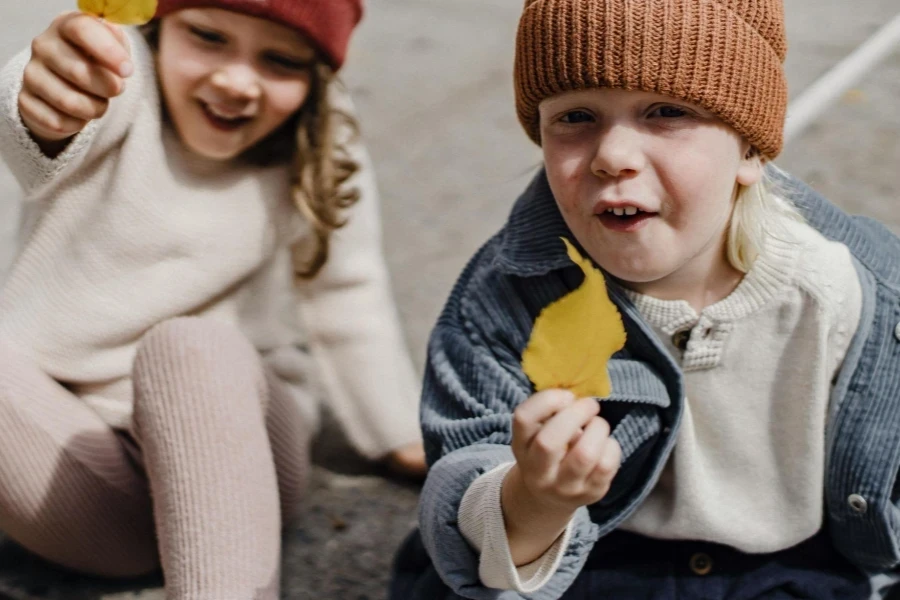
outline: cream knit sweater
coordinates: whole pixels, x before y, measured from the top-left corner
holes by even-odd
[[[351,183],[360,187],[363,197],[349,212],[349,224],[333,236],[330,259],[318,278],[298,286],[293,283],[289,246],[307,237],[309,230],[290,201],[288,167],[261,168],[202,160],[188,154],[170,128],[162,122],[152,52],[137,31],[129,31],[137,70],[105,116],[89,124],[55,160],[43,155],[21,122],[16,104],[28,51],[14,58],[0,73],[0,152],[25,192],[24,215],[19,251],[0,292],[0,334],[88,403],[113,427],[129,429],[132,409],[131,370],[137,344],[151,326],[178,315],[206,315],[238,326],[256,346],[269,367],[294,388],[314,419],[317,414],[309,392],[309,346],[318,362],[327,397],[355,445],[367,456],[376,457],[420,437],[417,419],[418,384],[402,338],[382,251],[378,196],[368,155],[358,142],[351,150],[364,167]],[[336,100],[352,111],[347,95],[335,90]]]

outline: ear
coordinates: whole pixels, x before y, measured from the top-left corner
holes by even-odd
[[[762,179],[763,171],[763,162],[757,150],[751,147],[749,143],[745,142],[742,145],[742,158],[740,162],[736,177],[736,182],[741,185],[747,187],[751,186],[757,183]]]

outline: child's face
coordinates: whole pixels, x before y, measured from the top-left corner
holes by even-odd
[[[270,134],[300,109],[309,94],[315,52],[298,32],[274,22],[220,9],[203,8],[183,10],[161,19],[157,67],[163,97],[171,119],[180,138],[188,149],[205,158],[225,160],[234,158]]]
[[[746,158],[750,147],[736,132],[706,110],[687,102],[647,92],[600,88],[565,93],[545,100],[540,106],[540,123],[544,158],[550,185],[565,221],[579,242],[602,268],[626,283],[645,284],[679,280],[679,275],[695,272],[700,264],[713,268],[726,261],[724,242],[738,184],[751,185],[761,178],[761,167],[757,158]]]

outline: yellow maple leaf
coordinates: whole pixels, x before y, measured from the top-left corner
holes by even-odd
[[[587,259],[583,257],[568,240],[564,239],[570,259],[582,269],[586,278],[578,288],[543,309],[536,320],[528,345],[523,353],[522,368],[538,391],[549,389],[568,389],[578,397],[608,397],[612,390],[607,368],[608,359],[625,345],[626,335],[621,316],[613,302],[609,299],[603,274]]]
[[[157,0],[78,0],[79,11],[99,17],[109,22],[124,25],[140,25],[148,22],[153,18],[157,10]]]

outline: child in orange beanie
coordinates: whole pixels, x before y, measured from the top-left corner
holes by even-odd
[[[869,598],[880,593],[900,564],[897,477],[900,465],[896,432],[900,426],[900,241],[879,224],[849,217],[807,188],[765,166],[781,151],[787,92],[782,65],[786,49],[782,0],[527,0],[518,31],[515,75],[517,112],[523,127],[543,151],[544,167],[517,202],[504,228],[475,255],[454,289],[430,341],[421,417],[430,469],[421,500],[420,529],[399,554],[392,598],[414,600],[435,598],[632,599],[714,598],[728,600]],[[628,339],[607,365],[612,391],[606,398],[578,397],[567,389],[537,389],[521,365],[536,319],[543,309],[580,286],[585,275],[569,258],[560,237],[568,239],[605,274],[608,294],[620,313]],[[603,360],[601,336],[586,317],[581,335],[549,349],[584,367]]]

